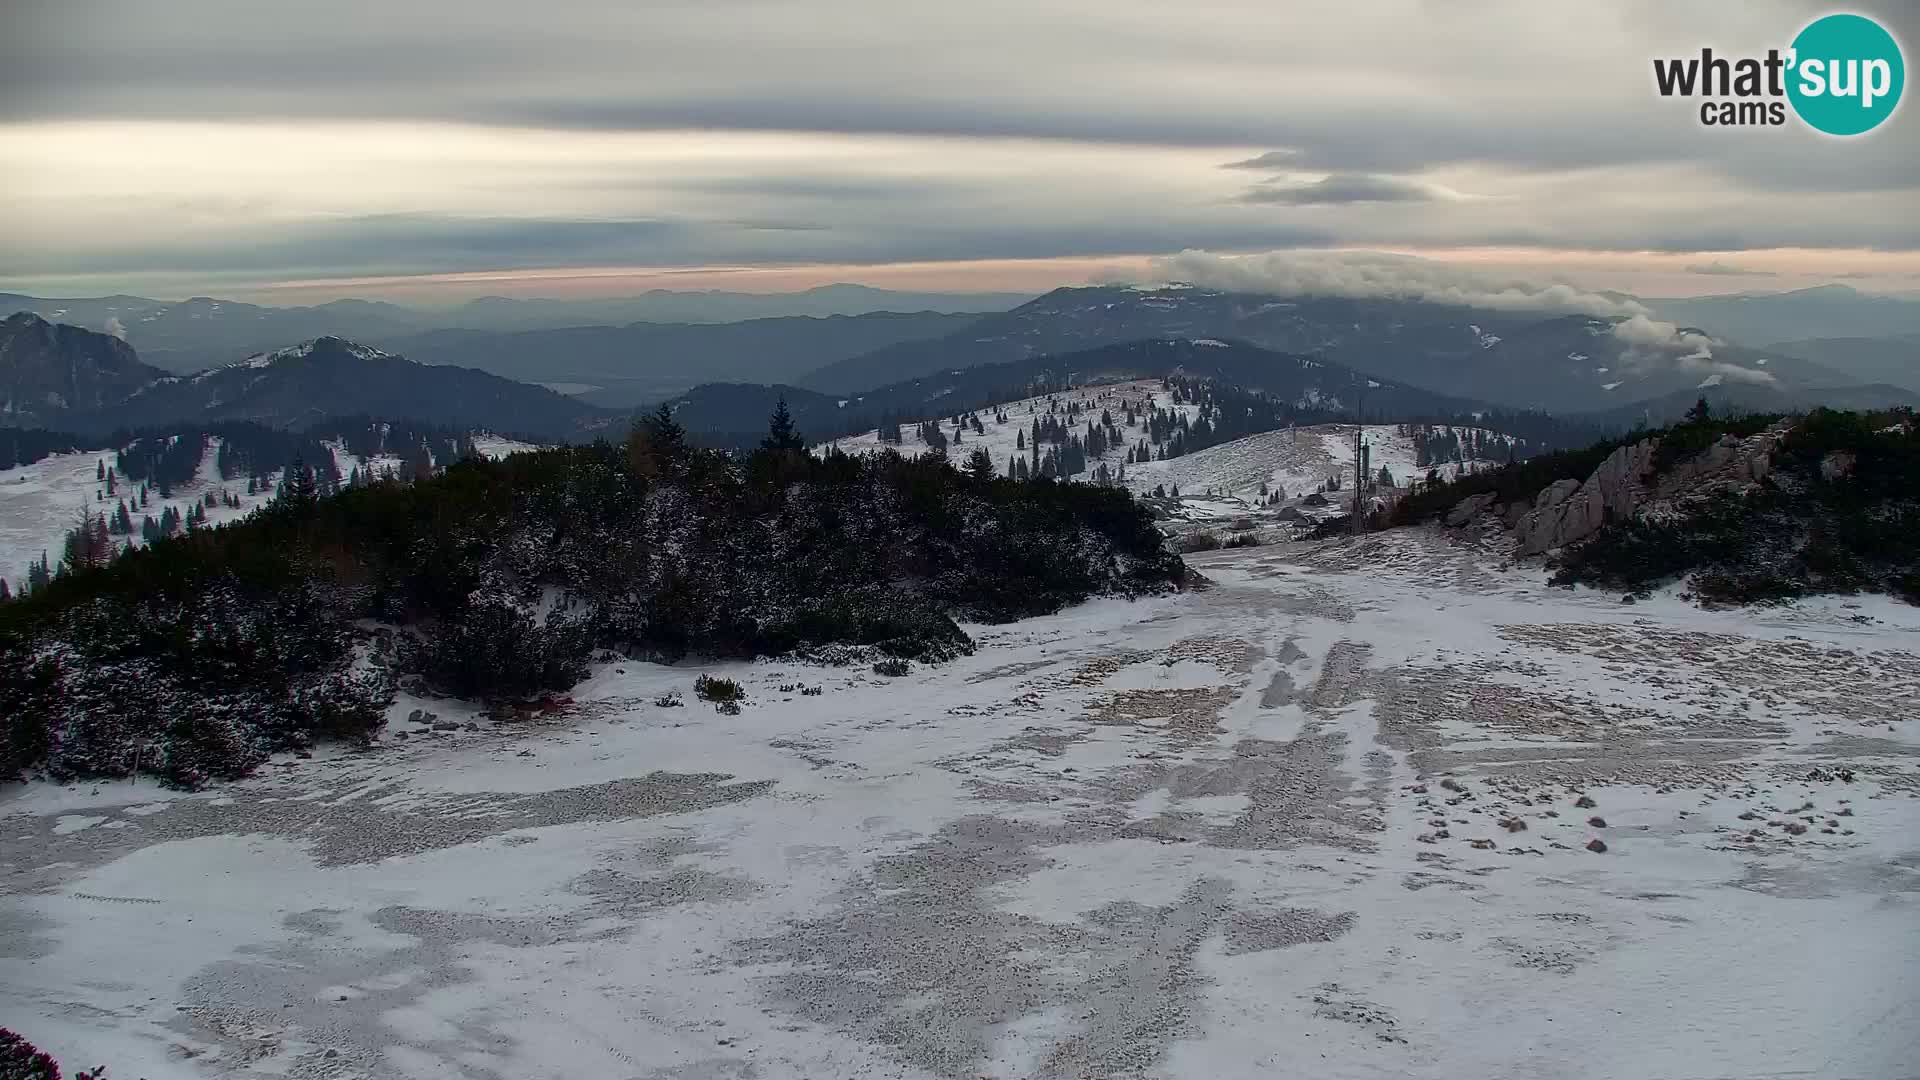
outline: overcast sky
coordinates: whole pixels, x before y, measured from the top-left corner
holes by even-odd
[[[1156,254],[1342,248],[1411,252],[1517,273],[1653,294],[1783,288],[1830,280],[1887,290],[1920,289],[1920,124],[1911,101],[1872,135],[1837,141],[1800,128],[1703,129],[1693,105],[1655,95],[1649,59],[1715,50],[1761,55],[1829,6],[1798,3],[1469,3],[1354,0],[1337,4],[988,0],[936,5],[908,0],[4,0],[0,32],[0,288],[47,293],[213,293],[300,302],[336,295],[608,294],[645,286],[782,289],[838,280],[930,288],[1021,289],[1153,273]],[[1864,3],[1908,48],[1920,38],[1920,4]]]

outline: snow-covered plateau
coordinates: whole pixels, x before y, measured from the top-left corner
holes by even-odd
[[[403,697],[374,748],[280,760],[253,779],[190,795],[134,782],[14,786],[0,798],[0,1015],[71,1068],[107,1064],[114,1078],[903,1078],[1128,1077],[1503,1078],[1912,1077],[1920,1060],[1920,637],[1920,610],[1873,597],[1734,611],[1546,588],[1540,571],[1502,565],[1422,529],[1212,553],[1190,559],[1212,586],[1152,600],[1104,600],[1011,626],[973,627],[975,655],[899,677],[774,661],[703,666],[607,662],[552,711],[497,725],[457,702]],[[740,715],[720,715],[690,693],[701,672],[740,679],[750,695]]]

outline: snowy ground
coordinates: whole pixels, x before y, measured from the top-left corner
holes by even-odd
[[[402,701],[379,748],[282,763],[255,780],[188,797],[133,783],[15,789],[0,806],[0,1014],[75,1066],[103,1062],[123,1077],[874,1078],[1153,1077],[1910,1078],[1920,1054],[1920,731],[1920,610],[1877,600],[1725,613],[1556,590],[1415,531],[1322,548],[1296,545],[1214,553],[1192,560],[1216,586],[1174,598],[1096,602],[1058,616],[978,632],[977,655],[901,678],[769,662],[716,666],[752,692],[741,716],[653,704],[699,671],[632,663],[604,666],[564,710],[511,727],[443,730],[401,718],[423,706],[460,725],[471,715],[453,703]]]
[[[107,449],[52,455],[39,462],[0,471],[0,574],[16,592],[26,579],[28,567],[45,553],[53,565],[60,562],[65,535],[72,529],[83,506],[90,514],[112,513],[121,498],[138,495],[139,484],[118,480],[116,494],[105,498],[105,484],[95,478],[97,465],[114,466],[115,450]],[[130,509],[136,530],[132,536],[113,538],[123,546],[139,546],[138,528],[143,514],[158,518],[169,504],[181,514],[208,492],[229,492],[241,501],[240,508],[217,505],[205,508],[209,525],[218,525],[244,517],[273,496],[272,486],[249,496],[245,477],[222,481],[216,463],[220,440],[212,438],[193,481],[174,490],[172,499],[162,501],[151,491],[147,509]],[[474,436],[476,450],[492,458],[536,447],[492,435]],[[343,477],[355,466],[400,469],[400,458],[391,456],[362,460],[336,447],[335,459]],[[269,478],[278,483],[278,471]]]

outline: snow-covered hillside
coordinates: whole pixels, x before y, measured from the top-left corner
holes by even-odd
[[[1252,435],[1169,459],[1124,464],[1129,443],[1146,437],[1142,428],[1121,424],[1123,443],[1099,456],[1088,455],[1088,471],[1073,478],[1084,483],[1101,463],[1137,496],[1178,490],[1180,501],[1174,516],[1197,520],[1277,511],[1336,480],[1343,490],[1351,491],[1354,471],[1354,425],[1316,425]],[[986,447],[999,475],[1007,475],[1011,458],[1031,458],[1030,434],[1033,420],[1073,403],[1098,417],[1104,408],[1118,420],[1130,404],[1136,413],[1155,408],[1172,410],[1193,419],[1198,406],[1178,404],[1158,380],[1136,380],[1030,397],[978,412],[984,431],[976,435],[968,425],[947,448],[949,459],[957,468],[975,448]],[[1452,478],[1463,468],[1493,467],[1494,460],[1474,459],[1421,467],[1414,439],[1395,425],[1369,425],[1363,429],[1371,480],[1385,467],[1399,486],[1425,477],[1430,467],[1444,478]],[[887,449],[876,430],[815,447],[821,452],[831,445],[851,454]],[[892,448],[909,457],[925,453],[929,447],[910,423],[902,426],[903,441]],[[1284,492],[1283,502],[1269,508],[1262,503],[1263,490]],[[1478,432],[1491,444],[1505,445],[1503,436],[1477,429],[1457,429]],[[956,427],[948,416],[940,429],[951,441]]]
[[[116,493],[110,496],[96,475],[99,468],[113,468],[118,447],[52,455],[33,464],[0,470],[0,575],[16,593],[24,582],[30,565],[46,556],[51,565],[60,562],[64,539],[83,511],[88,514],[112,514],[121,499],[137,494],[140,484],[118,480]],[[153,492],[145,509],[131,508],[136,527],[144,514],[157,518],[169,506],[182,515],[198,501],[204,508],[207,525],[219,525],[246,516],[273,496],[272,486],[248,494],[246,477],[222,481],[216,463],[221,440],[212,437],[192,482],[173,488],[172,497],[163,501]],[[378,474],[385,468],[400,469],[400,458],[389,455],[362,460],[335,446],[335,463],[344,477],[355,467]],[[472,440],[478,451],[494,459],[537,446],[489,435],[476,435]],[[137,528],[132,535],[112,538],[122,548],[139,546],[141,539]],[[229,494],[241,504],[229,507],[221,497]],[[204,497],[213,492],[217,504],[205,507]],[[281,476],[277,470],[268,477],[276,484]]]
[[[1008,417],[1005,423],[995,422],[995,410],[981,410],[978,414],[985,432],[976,435],[970,427],[961,430],[958,442],[950,442],[946,453],[958,465],[974,450],[984,446],[993,458],[998,474],[1006,476],[1011,458],[1031,456],[1031,447],[1021,445],[1031,434],[1032,421],[1047,416],[1051,408],[1065,409],[1070,403],[1091,411],[1096,420],[1104,408],[1118,420],[1128,405],[1139,411],[1158,408],[1176,411],[1191,418],[1197,411],[1196,406],[1175,404],[1158,379],[1096,385],[1016,400],[998,406],[998,413]],[[833,445],[848,453],[872,452],[886,447],[875,430],[818,446],[819,451]],[[891,448],[914,458],[927,451],[927,443],[918,437],[911,423],[903,427],[904,442]],[[1125,444],[1099,457],[1089,456],[1089,470],[1103,462],[1116,472],[1127,454]],[[955,430],[951,416],[942,419],[941,428],[951,441]],[[1142,430],[1121,426],[1122,435],[1137,440],[1145,436]]]
[[[122,500],[137,495],[140,485],[119,479],[114,495],[107,495],[105,483],[97,479],[97,470],[114,466],[116,449],[50,455],[39,462],[0,471],[0,574],[16,592],[23,584],[30,564],[46,556],[53,565],[61,561],[63,540],[83,512],[89,515],[112,514]],[[170,499],[163,500],[151,491],[147,508],[129,507],[136,526],[144,514],[158,518],[168,506],[183,516],[196,502],[204,507],[208,525],[218,525],[247,515],[272,496],[271,488],[248,495],[246,479],[221,481],[216,463],[220,440],[213,438],[192,481],[174,488]],[[122,547],[138,547],[142,540],[137,529],[132,535],[112,538]],[[222,493],[237,498],[241,506],[234,508],[217,499]],[[204,497],[215,493],[217,505],[205,506]]]
[[[553,711],[498,725],[466,704],[402,696],[374,749],[284,758],[257,778],[190,795],[139,782],[16,787],[0,803],[0,996],[7,1023],[65,1061],[150,1080],[523,1078],[1049,1080],[1073,1077],[1593,1080],[1910,1076],[1920,1056],[1915,836],[1920,827],[1920,610],[1873,597],[1729,612],[1546,587],[1541,573],[1487,564],[1422,529],[1362,540],[1212,553],[1192,560],[1212,589],[1137,601],[1109,600],[975,633],[977,653],[900,678],[778,661],[681,666],[609,661]],[[705,672],[739,680],[749,695],[740,716],[719,715],[691,693]]]
[[[540,449],[540,445],[483,433],[474,435],[471,440],[475,448],[480,454],[493,459],[500,459],[515,453]]]
[[[1354,425],[1316,425],[1250,436],[1174,458],[1129,467],[1126,486],[1142,495],[1160,486],[1178,486],[1183,495],[1213,493],[1252,503],[1258,501],[1263,484],[1268,492],[1279,489],[1288,502],[1319,489],[1333,478],[1350,491],[1354,472]],[[1414,440],[1393,425],[1365,425],[1362,436],[1372,474],[1386,467],[1398,486],[1425,476],[1429,468],[1418,465]],[[1431,466],[1443,479],[1455,477],[1464,464],[1455,462]],[[1491,461],[1476,461],[1473,465],[1491,467]]]

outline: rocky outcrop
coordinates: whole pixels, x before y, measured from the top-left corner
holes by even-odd
[[[1651,501],[1656,504],[1683,502],[1720,491],[1747,492],[1771,474],[1773,446],[1793,427],[1793,420],[1784,420],[1767,429],[1744,438],[1730,434],[1724,435],[1707,449],[1687,460],[1678,463],[1662,475]]]
[[[1483,493],[1467,497],[1459,502],[1445,517],[1445,522],[1448,526],[1457,527],[1465,526],[1490,506],[1496,497],[1493,493]]]
[[[1773,427],[1744,439],[1730,433],[1723,436],[1705,450],[1669,469],[1661,478],[1656,498],[1667,499],[1726,489],[1742,490],[1763,480],[1771,471],[1771,449],[1791,426],[1791,421],[1783,421]]]
[[[167,373],[140,362],[130,345],[116,337],[62,324],[52,324],[29,312],[20,312],[0,321],[0,425],[56,427],[69,415],[97,410],[121,401]]]
[[[1457,503],[1444,519],[1449,526],[1462,527],[1477,521],[1496,521],[1513,533],[1517,556],[1537,555],[1585,540],[1612,522],[1655,511],[1660,505],[1724,490],[1745,491],[1764,480],[1771,470],[1773,447],[1792,425],[1785,421],[1747,438],[1727,434],[1693,457],[1676,464],[1655,479],[1653,464],[1660,440],[1651,438],[1615,449],[1584,481],[1569,478],[1555,481],[1530,499],[1496,505],[1493,494],[1474,495]],[[1838,472],[1850,463],[1835,461],[1829,467]]]
[[[1532,508],[1514,526],[1518,542],[1517,555],[1537,554],[1587,538],[1611,521],[1631,516],[1647,496],[1646,482],[1651,474],[1658,440],[1650,439],[1618,448],[1598,466],[1585,482],[1569,479],[1560,479],[1539,493]]]

